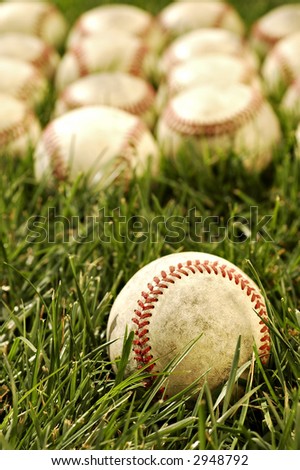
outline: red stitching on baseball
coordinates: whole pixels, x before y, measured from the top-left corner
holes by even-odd
[[[36,67],[43,70],[49,66],[50,65],[52,69],[52,62],[51,60],[53,55],[55,51],[54,50],[50,45],[44,44],[42,49],[40,55],[30,62]]]
[[[146,88],[146,92],[144,96],[134,103],[129,104],[121,108],[123,109],[123,110],[136,115],[141,116],[145,113],[153,106],[155,99],[155,92],[151,85],[149,83],[145,82]]]
[[[14,124],[7,128],[0,129],[0,147],[4,147],[10,144],[10,142],[21,137],[25,133],[26,133],[29,128],[31,124],[35,119],[34,113],[27,109],[26,113],[21,121]]]
[[[94,35],[95,33],[89,29],[88,28],[85,23],[85,20],[86,19],[82,18],[78,20],[77,21],[74,27],[74,31],[78,32],[82,37],[90,37]],[[147,39],[147,36],[156,25],[157,23],[156,18],[152,17],[149,13],[149,19],[148,24],[145,25],[145,27],[135,34],[132,35],[143,39]],[[126,33],[126,29],[125,28],[124,33]],[[132,34],[129,31],[128,34]]]
[[[172,74],[172,69],[170,69],[167,74],[167,85],[170,95],[173,96],[177,94],[182,91],[186,91],[186,87],[184,84],[177,81],[176,76],[174,77]],[[247,84],[251,83],[252,79],[255,78],[253,71],[253,67],[249,64],[245,62],[241,71],[240,77],[239,81],[242,83]],[[205,59],[205,54],[204,56],[198,56],[199,60],[201,58]],[[197,55],[190,59],[192,60],[197,59]],[[240,58],[237,56],[230,56],[238,59]],[[197,85],[197,81],[195,80],[194,84]]]
[[[166,74],[170,74],[169,70],[175,66],[183,63],[189,60],[199,57],[203,56],[203,53],[197,53],[197,49],[186,59],[182,59],[178,57],[176,53],[177,41],[175,41],[173,45],[171,44],[163,56],[163,63],[166,70]],[[230,51],[229,55],[234,57],[244,59],[247,51],[247,42],[245,38],[240,38],[239,48],[234,51]],[[180,41],[180,37],[176,40]],[[222,28],[218,28],[221,30],[222,32]],[[224,30],[229,33],[231,32]]]
[[[284,80],[287,84],[291,84],[295,79],[296,78],[295,74],[286,57],[281,52],[278,48],[275,47],[272,52],[270,58],[275,59],[278,63],[280,67],[280,69],[283,75]]]
[[[215,28],[221,28],[223,23],[224,19],[229,12],[233,12],[234,10],[230,5],[226,4],[218,4],[218,7],[220,7],[220,11],[217,14],[215,19],[210,26],[206,26],[208,27]],[[164,18],[164,12],[162,12],[162,13],[158,15],[157,20],[158,25],[159,25],[164,33],[173,33],[172,28],[170,29]]]
[[[253,94],[252,98],[247,107],[231,117],[208,124],[203,123],[191,120],[185,119],[178,115],[172,105],[172,100],[168,105],[163,115],[163,118],[167,125],[174,131],[187,136],[214,136],[233,133],[248,121],[254,117],[264,102],[263,96],[255,90],[252,90]]]
[[[18,98],[23,101],[28,101],[31,105],[33,100],[32,99],[37,88],[37,84],[42,81],[43,77],[42,73],[36,68],[37,67],[32,66],[32,73],[22,85],[17,92],[17,98]]]
[[[90,70],[88,66],[85,61],[85,54],[80,44],[73,46],[69,51],[69,53],[73,55],[76,61],[78,68],[80,77],[87,76],[90,72]]]
[[[131,73],[134,75],[138,76],[142,74],[143,67],[145,58],[148,52],[149,52],[149,48],[144,44],[141,44],[138,48],[134,57],[133,58],[131,65],[129,69],[129,73]]]
[[[36,20],[34,27],[34,32],[36,36],[41,37],[43,36],[43,31],[44,23],[47,19],[50,16],[57,13],[58,12],[57,8],[53,5],[48,4],[50,5],[44,5],[45,8],[37,15]]]
[[[145,94],[140,98],[134,102],[127,105],[119,106],[117,108],[135,115],[141,116],[149,110],[153,106],[155,99],[155,92],[153,88],[149,83],[145,82]],[[72,94],[72,87],[67,87],[63,92],[60,99],[65,106],[70,110],[80,107],[83,104],[75,98]]]
[[[177,273],[183,273],[186,277],[192,274],[208,272],[208,274],[221,275],[228,278],[231,281],[235,282],[247,296],[252,304],[255,303],[253,307],[261,319],[258,324],[263,325],[260,331],[261,334],[259,350],[262,364],[267,364],[269,358],[270,348],[270,340],[269,329],[266,324],[268,320],[267,310],[261,295],[254,287],[248,287],[249,280],[240,273],[234,274],[235,269],[224,265],[219,265],[218,261],[213,262],[206,260],[202,262],[200,260],[190,261],[169,267],[169,272],[161,271],[160,276],[155,276],[153,279],[155,286],[151,283],[147,285],[149,292],[142,292],[142,297],[147,301],[138,300],[138,308],[134,310],[134,316],[131,321],[137,326],[135,330],[135,338],[133,344],[134,358],[137,363],[137,369],[142,368],[154,359],[151,350],[149,329],[144,327],[150,325],[150,321],[155,309],[155,304],[164,293],[164,289],[169,287],[167,283],[175,284],[182,277]],[[147,372],[151,372],[155,366],[155,362],[146,367]],[[148,381],[146,385],[150,385],[155,377]],[[170,275],[176,278],[170,280]],[[159,290],[155,288],[159,285]]]
[[[43,136],[43,141],[45,148],[45,150],[48,155],[51,162],[51,167],[53,175],[58,179],[61,180],[65,179],[67,176],[67,170],[59,143],[59,139],[55,131],[55,126],[53,122],[51,122],[44,131]]]
[[[120,154],[130,163],[132,156],[133,149],[136,149],[136,147],[140,140],[142,136],[147,129],[145,124],[139,119],[137,119],[137,123],[132,127],[130,129],[126,134],[124,138],[123,144],[121,145]]]
[[[213,27],[217,28],[221,28],[223,26],[223,22],[228,14],[232,12],[234,13],[234,9],[228,4],[222,4],[223,7],[220,11],[212,26]]]
[[[261,27],[260,21],[253,25],[252,32],[252,36],[265,43],[270,47],[272,47],[277,43],[280,38],[277,36],[270,33],[265,32]]]
[[[142,75],[144,62],[145,57],[149,50],[147,46],[143,44],[139,44],[135,53],[132,58],[132,60],[128,67],[128,73],[133,75],[138,76]],[[75,59],[78,66],[80,76],[82,77],[87,75],[91,73],[90,68],[85,59],[85,52],[83,48],[80,44],[76,44],[70,48],[69,53],[73,55]],[[101,71],[101,68],[98,70]]]
[[[43,142],[47,153],[51,160],[52,172],[57,179],[65,179],[67,176],[67,169],[60,146],[59,139],[55,131],[55,126],[53,122],[45,128],[43,135]],[[137,124],[130,129],[125,135],[123,143],[120,148],[120,152],[119,156],[116,156],[116,160],[113,167],[116,168],[125,161],[128,167],[130,167],[132,158],[132,154],[143,134],[147,129],[144,123],[138,119]]]

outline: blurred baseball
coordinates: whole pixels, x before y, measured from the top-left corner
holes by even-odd
[[[28,109],[24,102],[18,100],[12,96],[0,93],[0,107],[1,111],[0,116],[0,146],[1,152],[7,152],[13,155],[24,157],[27,155],[29,149],[34,147],[40,135],[41,131],[40,125],[32,110]]]
[[[208,0],[193,0],[195,2],[200,2],[198,3],[202,2],[207,3]],[[190,2],[190,0],[177,0],[175,1],[182,2]],[[223,1],[225,0],[209,0],[211,2],[216,1],[220,1],[218,2]]]
[[[96,35],[105,34],[112,29],[132,35],[139,38],[145,42],[150,49],[157,50],[161,49],[163,42],[163,33],[152,15],[148,12],[142,9],[132,5],[110,4],[112,5],[102,5],[86,12],[80,17],[71,31],[67,43],[67,48],[76,46],[81,42],[82,38]]]
[[[140,39],[123,32],[112,30],[104,35],[93,36],[81,39],[80,44],[69,49],[62,59],[59,65],[56,76],[56,86],[58,91],[62,91],[66,86],[72,83],[81,77],[93,73],[107,71],[120,71],[139,76],[146,76],[150,70],[152,63],[152,57],[147,48],[144,42]]]
[[[300,56],[299,52],[300,46],[300,31],[279,41],[269,53],[264,62],[262,68],[262,76],[265,82],[267,91],[273,94],[281,94],[300,74]]]
[[[42,102],[46,95],[48,87],[46,78],[31,64],[22,60],[0,56],[0,92],[13,96],[16,98],[23,100],[30,106],[35,106]]]
[[[171,68],[177,65],[199,56],[214,53],[230,55],[236,57],[246,60],[252,68],[258,69],[258,60],[256,56],[250,49],[240,36],[230,31],[214,28],[204,28],[187,33],[177,39],[167,48],[162,57],[159,66],[162,74],[167,74]]]
[[[197,252],[186,252],[172,254],[158,259],[143,267],[128,281],[115,300],[110,313],[107,329],[107,340],[111,342],[109,346],[109,356],[115,367],[122,354],[122,348],[125,331],[135,333],[133,349],[130,355],[126,371],[128,375],[141,368],[145,368],[151,374],[146,384],[150,385],[157,375],[165,370],[169,363],[193,341],[200,337],[189,352],[166,378],[165,387],[167,396],[174,396],[197,380],[200,387],[206,379],[212,390],[218,387],[228,379],[238,339],[241,335],[241,346],[239,366],[244,365],[253,355],[253,345],[256,345],[263,363],[267,364],[270,347],[270,339],[267,325],[268,317],[264,299],[257,285],[242,271],[235,265],[224,259],[210,254]]]
[[[251,35],[251,41],[254,47],[261,56],[265,56],[274,46],[278,41],[296,32],[300,31],[300,4],[288,4],[286,5],[282,5],[275,8],[267,13],[255,22],[252,28]]]
[[[37,179],[54,176],[59,179],[69,178],[74,179],[80,172],[88,175],[90,184],[108,185],[122,174],[127,178],[134,172],[141,175],[148,167],[148,159],[150,159],[154,170],[158,160],[158,148],[150,132],[139,118],[123,111],[105,106],[88,106],[73,110],[54,120],[46,127],[37,146],[35,154],[35,171]]]
[[[300,118],[300,77],[294,81],[288,88],[285,93],[281,102],[281,109],[293,117],[294,119],[299,120]]]
[[[163,102],[181,92],[195,86],[205,85],[209,84],[223,87],[224,88],[235,83],[242,83],[262,89],[261,83],[255,69],[244,59],[224,54],[213,53],[197,57],[178,65],[171,69],[166,78],[166,83],[161,85],[159,93],[165,94],[165,98],[160,98]]]
[[[5,2],[24,2],[28,3],[28,0],[2,0]],[[30,0],[30,2],[44,2],[48,0],[46,0]]]
[[[237,83],[226,88],[208,85],[196,87],[182,92],[171,99],[159,120],[157,134],[159,144],[166,155],[173,157],[187,144],[197,149],[197,152],[208,154],[213,162],[225,154],[233,153],[240,158],[246,169],[250,171],[260,171],[268,165],[271,159],[274,146],[279,142],[281,135],[278,119],[270,105],[256,88]]]
[[[56,104],[55,111],[55,115],[58,116],[72,109],[89,105],[102,105],[111,106],[139,116],[150,128],[154,125],[155,115],[154,107],[155,97],[155,92],[153,88],[149,83],[142,79],[122,72],[102,72],[104,73],[95,74],[84,77],[69,85],[61,94]]]
[[[198,2],[191,1],[182,3],[178,2],[172,3],[164,8],[158,16],[158,20],[161,26],[169,40],[179,36],[192,30],[203,28],[220,28],[228,30],[240,35],[244,35],[245,29],[243,22],[237,12],[229,4],[221,2],[212,2],[208,1]]]
[[[0,4],[0,33],[17,32],[34,35],[40,37],[46,42],[56,47],[61,46],[65,39],[67,32],[67,23],[61,12],[53,5],[46,2],[19,2],[13,3],[14,2]]]
[[[55,49],[38,37],[21,33],[8,33],[0,35],[0,58],[1,56],[24,60],[34,66],[48,78],[52,78],[59,62],[59,56]]]

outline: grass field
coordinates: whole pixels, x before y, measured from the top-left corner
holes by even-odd
[[[216,166],[191,154],[180,155],[172,167],[163,159],[159,177],[153,181],[147,176],[133,180],[127,188],[113,185],[103,191],[89,190],[82,176],[73,183],[63,183],[49,191],[45,183],[37,184],[34,178],[32,156],[17,162],[5,156],[0,159],[0,325],[0,449],[300,449],[300,315],[299,310],[300,286],[300,217],[299,162],[294,155],[294,124],[281,115],[275,102],[281,120],[284,137],[269,168],[259,175],[247,174],[233,155],[229,155]],[[162,401],[153,400],[156,385],[146,392],[141,386],[141,373],[124,379],[121,367],[117,377],[113,374],[106,348],[106,323],[113,300],[127,280],[143,265],[162,255],[187,250],[210,252],[226,258],[240,267],[262,286],[267,296],[272,344],[269,366],[263,369],[259,360],[252,364],[243,396],[235,400],[230,398],[231,386],[216,395],[205,386],[195,402],[189,400],[192,390],[175,398]],[[183,224],[184,237],[168,232],[166,226],[150,222],[158,216],[176,217],[181,221],[194,212],[212,225],[210,233],[204,223],[199,239],[192,237],[187,222]],[[281,1],[252,1],[234,0],[247,24]],[[84,9],[97,5],[97,1],[60,1],[58,3],[72,23]],[[156,12],[168,1],[128,1]],[[143,220],[145,238],[131,223],[135,220]],[[51,98],[40,113],[44,122],[48,119]],[[236,372],[236,364],[232,364],[232,377]],[[103,215],[110,219],[104,224]]]

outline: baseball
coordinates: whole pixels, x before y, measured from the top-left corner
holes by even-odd
[[[40,135],[41,131],[40,125],[37,118],[31,110],[27,108],[24,102],[18,100],[11,96],[1,93],[0,94],[0,107],[1,111],[0,118],[0,144],[1,152],[5,151],[13,155],[24,157],[27,155],[29,148],[34,147]]]
[[[252,171],[260,171],[268,165],[272,157],[273,148],[279,141],[281,136],[279,123],[278,119],[270,105],[257,89],[240,83],[236,83],[225,88],[207,85],[192,88],[182,92],[171,99],[159,120],[157,134],[159,143],[164,153],[169,156],[174,158],[179,151],[188,144],[197,149],[201,153],[208,153],[213,162],[226,153],[232,152],[239,157],[247,170]]]
[[[287,5],[282,5],[270,11],[254,23],[251,33],[251,42],[259,54],[261,56],[265,56],[274,46],[278,41],[296,32],[300,32],[300,4],[289,4]]]
[[[167,74],[171,68],[198,56],[214,53],[230,55],[235,57],[242,58],[247,61],[252,68],[258,69],[258,60],[256,56],[245,43],[240,36],[230,31],[214,28],[204,28],[187,33],[176,39],[165,51],[160,61],[159,67],[162,74]]]
[[[176,2],[169,5],[162,10],[158,17],[159,23],[169,39],[172,39],[192,30],[212,27],[226,29],[240,35],[244,35],[245,29],[243,22],[237,12],[229,4],[221,2],[211,2],[209,1],[197,3],[191,1],[182,3]]]
[[[81,39],[80,44],[71,48],[64,56],[61,61],[57,70],[56,79],[56,86],[58,91],[62,91],[67,86],[81,77],[93,73],[107,71],[120,71],[139,76],[146,76],[149,71],[152,58],[144,42],[140,39],[123,32],[112,30],[104,35],[93,36]]]
[[[46,78],[31,64],[22,60],[18,59],[0,56],[0,91],[11,95],[26,102],[30,106],[35,106],[42,102],[46,95],[48,87]]]
[[[2,1],[9,2],[24,2],[28,3],[28,0],[4,0]],[[46,0],[30,0],[30,2],[43,2]]]
[[[139,116],[149,127],[153,127],[155,118],[154,104],[155,100],[155,92],[153,88],[149,83],[142,79],[122,72],[105,72],[97,74],[89,75],[78,80],[66,88],[62,93],[57,101],[54,115],[58,116],[72,109],[90,105],[102,105],[111,106]]]
[[[197,57],[172,68],[167,76],[167,87],[171,96],[197,85],[204,85],[208,84],[226,87],[235,83],[242,83],[255,86],[259,86],[259,79],[255,69],[244,59],[228,55],[216,53],[212,53]]]
[[[266,88],[269,93],[274,94],[280,93],[283,91],[295,80],[300,73],[300,57],[299,53],[300,43],[300,31],[299,31],[279,41],[269,53],[264,62],[262,68],[262,76],[265,82]]]
[[[141,39],[146,43],[149,48],[156,51],[160,50],[163,44],[163,33],[152,15],[148,12],[135,6],[131,5],[111,4],[113,5],[102,5],[88,11],[81,15],[77,22],[71,31],[68,38],[67,47],[77,46],[81,41],[83,37],[87,37],[95,35],[104,34],[112,29],[132,35]]]
[[[140,174],[148,168],[148,160],[151,159],[151,168],[155,169],[158,159],[158,148],[150,132],[139,118],[126,112],[106,106],[87,106],[69,112],[49,123],[42,135],[35,152],[35,173],[38,180],[46,176],[54,176],[59,179],[69,178],[74,179],[81,173],[87,174],[90,184],[109,184],[121,174],[128,176],[133,172]]]
[[[56,69],[60,59],[58,54],[54,48],[36,36],[20,33],[8,33],[0,35],[0,58],[1,56],[24,60],[34,66],[43,74],[50,79],[52,78]]]
[[[195,2],[200,2],[198,3],[202,2],[207,3],[208,0],[193,0]],[[177,0],[175,1],[182,2],[190,2],[191,0]],[[220,2],[225,0],[209,0],[211,2],[216,1]]]
[[[289,86],[284,95],[281,102],[281,109],[292,117],[298,120],[300,119],[300,78],[298,78]]]
[[[122,347],[125,331],[134,331],[133,348],[129,358],[126,373],[128,375],[143,367],[151,374],[146,385],[150,385],[157,375],[164,372],[171,361],[192,341],[199,338],[192,348],[171,373],[167,375],[164,387],[167,396],[175,395],[197,380],[200,387],[206,379],[211,389],[215,389],[223,384],[228,378],[238,339],[241,335],[241,348],[239,366],[244,365],[252,356],[255,344],[263,363],[267,364],[270,348],[270,339],[267,325],[268,317],[265,301],[257,285],[239,268],[225,259],[210,254],[198,252],[185,252],[172,254],[158,259],[140,269],[127,283],[116,298],[109,315],[107,334],[110,358],[115,364],[115,370],[122,353]]]
[[[42,3],[34,2],[17,2],[15,3],[4,3],[0,5],[0,33],[17,32],[34,35],[42,38],[47,43],[53,46],[57,47],[62,45],[65,39],[67,32],[67,23],[61,12],[52,4],[41,2]]]

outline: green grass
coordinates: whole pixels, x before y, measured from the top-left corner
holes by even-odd
[[[300,165],[294,156],[294,131],[289,121],[281,116],[285,136],[270,167],[260,175],[247,175],[236,158],[229,156],[215,166],[191,154],[180,155],[173,166],[163,159],[159,178],[153,181],[146,174],[142,179],[135,178],[127,188],[114,185],[101,192],[89,189],[83,177],[72,184],[63,183],[51,190],[35,182],[31,155],[19,162],[4,155],[0,160],[0,293],[0,449],[300,449],[300,317],[299,310],[300,286],[300,230],[299,185]],[[205,385],[196,399],[193,389],[165,401],[153,399],[161,383],[155,382],[150,390],[144,390],[140,383],[145,373],[140,372],[128,378],[123,377],[124,364],[130,343],[124,344],[124,358],[115,377],[107,354],[106,335],[107,319],[113,300],[123,285],[141,266],[162,255],[185,250],[206,251],[222,256],[239,266],[263,286],[268,300],[272,345],[269,367],[263,368],[258,359],[251,363],[244,393],[240,398],[232,399],[234,384],[242,371],[237,369],[237,357],[233,362],[231,375],[227,386],[215,395]],[[144,241],[131,229],[124,243],[120,237],[127,232],[119,216],[141,216],[150,221],[159,215],[185,217],[193,207],[202,218],[218,216],[227,229],[225,238],[210,240],[206,231],[202,233],[202,240],[171,238],[160,223]],[[259,236],[253,223],[251,238],[242,222],[256,211],[259,222],[265,216],[272,216],[267,226],[269,239]],[[95,1],[63,1],[59,4],[72,22],[84,10],[99,3]],[[253,7],[245,7],[246,2],[234,1],[248,23],[277,2],[255,2]],[[111,223],[105,226],[106,235],[115,235],[109,244],[94,235],[96,229],[103,233],[103,219],[95,228],[92,222],[101,211],[111,218]],[[150,8],[154,2],[132,2]],[[42,238],[46,227],[51,242]],[[156,11],[167,2],[155,2]],[[73,225],[63,224],[73,217]],[[33,215],[40,228],[33,225]],[[236,243],[236,234],[242,242]],[[60,222],[52,217],[61,216]]]

